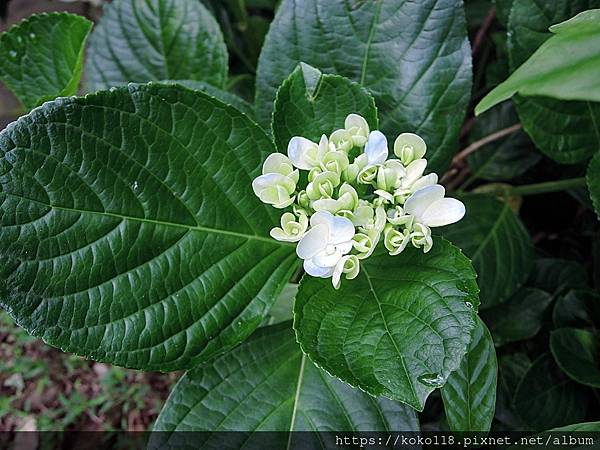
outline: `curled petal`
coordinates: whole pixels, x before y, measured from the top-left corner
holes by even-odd
[[[425,155],[427,147],[423,139],[418,135],[411,133],[402,133],[396,138],[394,145],[394,153],[401,160],[403,164],[407,165],[416,160],[421,158]]]
[[[426,210],[435,202],[444,198],[445,190],[443,186],[435,184],[437,185],[428,186],[417,191],[406,200],[404,207],[405,212],[414,216],[419,222],[422,221],[422,217]]]
[[[358,258],[354,255],[348,255],[341,258],[337,265],[336,265],[332,275],[332,282],[335,289],[339,288],[341,280],[341,275],[345,274],[347,279],[354,279],[358,275],[360,268],[360,263]]]

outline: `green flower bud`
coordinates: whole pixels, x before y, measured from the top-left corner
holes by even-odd
[[[354,145],[353,143],[352,136],[348,131],[341,129],[335,131],[330,137],[329,141],[337,151],[348,153],[352,149]]]
[[[384,190],[380,189],[374,191],[374,194],[378,196],[379,197],[374,200],[374,204],[377,206],[383,206],[386,204],[393,204],[394,202],[394,196],[388,192]]]
[[[293,167],[292,162],[288,157],[283,154],[279,153],[271,153],[267,158],[263,164],[262,173],[265,174],[272,173],[276,173],[290,177],[297,185],[299,178],[299,171]]]
[[[393,256],[397,255],[403,251],[411,240],[411,235],[408,230],[400,231],[396,229],[390,224],[385,226],[384,235],[384,244],[390,255]]]
[[[297,193],[297,203],[299,207],[307,211],[310,207],[310,199],[307,194],[308,193],[304,190],[301,191]]]
[[[345,128],[352,138],[353,146],[362,147],[366,144],[370,132],[368,124],[366,120],[362,116],[355,114],[349,114],[345,120]]]
[[[425,253],[429,252],[433,245],[433,241],[431,235],[431,231],[429,227],[425,225],[419,223],[415,223],[413,229],[413,230],[410,234],[412,244],[417,248],[423,247],[424,254]]]
[[[317,200],[323,198],[330,198],[333,196],[335,188],[340,184],[340,176],[334,172],[322,172],[314,177],[313,181],[308,184],[306,191],[310,200]]]
[[[294,214],[287,212],[282,215],[280,222],[281,224],[281,228],[276,227],[270,231],[270,235],[275,239],[279,241],[290,242],[298,242],[303,236],[308,228],[309,222],[308,218],[305,213],[300,213],[297,220]]]
[[[359,172],[357,177],[357,181],[361,184],[375,184],[376,182],[378,167],[373,165],[366,167]]]
[[[317,211],[328,211],[333,214],[337,214],[350,219],[351,221],[351,214],[358,205],[358,195],[355,189],[351,185],[344,183],[340,188],[338,195],[338,199],[326,198],[320,199],[313,202],[312,207]]]
[[[378,168],[377,176],[376,187],[381,190],[392,192],[399,186],[402,178],[405,174],[405,167],[397,160],[391,159],[393,160],[388,160]]]
[[[340,175],[346,170],[349,165],[349,161],[347,156],[345,153],[337,151],[331,151],[325,155],[323,159],[322,164],[323,171],[329,171],[338,173]]]
[[[395,207],[387,211],[387,220],[390,224],[398,226],[406,226],[409,230],[412,229],[413,224],[414,220],[414,216],[406,214],[401,206],[395,206]]]
[[[284,208],[292,204],[294,200],[293,192],[294,193],[296,184],[290,177],[276,173],[269,173],[260,176],[253,180],[252,185],[255,195],[260,198],[262,202],[273,205],[276,208]]]
[[[405,166],[416,160],[421,158],[425,155],[427,147],[423,139],[417,135],[412,133],[403,133],[398,136],[394,144],[394,152]]]
[[[346,255],[340,259],[333,272],[332,277],[332,282],[335,289],[339,289],[342,274],[345,274],[346,279],[352,279],[356,278],[360,270],[360,263],[358,257],[355,255]]]
[[[380,237],[380,233],[374,229],[359,233],[356,233],[353,239],[353,247],[360,253],[356,255],[358,259],[364,259],[368,257],[372,254],[376,247],[379,241]]]

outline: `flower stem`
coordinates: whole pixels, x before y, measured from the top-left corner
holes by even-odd
[[[529,195],[534,195],[555,192],[576,188],[583,187],[586,185],[586,181],[584,177],[576,178],[553,181],[512,187],[500,187],[495,193],[499,194],[524,196]]]

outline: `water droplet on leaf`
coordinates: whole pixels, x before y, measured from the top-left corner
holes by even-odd
[[[432,374],[424,374],[422,375],[417,378],[419,382],[427,386],[437,388],[443,386],[444,382],[442,375],[434,373]]]

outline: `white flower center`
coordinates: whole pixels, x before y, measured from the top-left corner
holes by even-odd
[[[329,244],[328,243],[325,250],[328,255],[331,255],[335,253],[336,249],[335,245]]]

